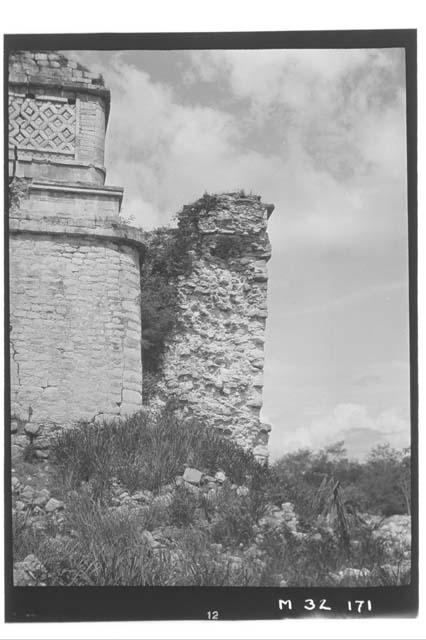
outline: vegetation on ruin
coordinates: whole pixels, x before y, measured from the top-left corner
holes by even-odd
[[[141,270],[142,353],[144,376],[143,401],[147,402],[155,393],[155,387],[161,371],[164,351],[169,337],[173,331],[178,329],[178,284],[180,276],[186,276],[191,272],[194,257],[198,255],[200,248],[200,239],[198,225],[200,212],[209,211],[217,205],[217,196],[206,194],[193,204],[184,206],[176,216],[177,228],[161,227],[146,234],[146,252]]]
[[[188,272],[191,267],[191,261],[185,237],[174,230],[160,227],[147,235],[147,250],[141,270],[141,310],[142,332],[142,354],[144,377],[144,401],[146,402],[154,391],[156,380],[161,370],[164,351],[168,337],[176,326],[176,322],[178,307],[178,277]]]
[[[22,487],[14,492],[13,540],[15,565],[32,553],[44,568],[39,581],[49,585],[154,585],[267,586],[388,585],[407,584],[410,578],[406,550],[395,548],[390,562],[388,542],[376,533],[387,515],[408,513],[405,491],[409,470],[409,452],[377,447],[364,463],[349,461],[341,444],[315,452],[304,450],[289,454],[270,466],[263,466],[234,443],[182,416],[170,402],[161,412],[145,411],[121,423],[100,425],[85,424],[57,435],[48,463],[20,462],[14,469],[25,485],[30,474],[37,480],[37,473],[44,474],[39,483],[64,508],[46,514],[38,505],[39,490],[28,502],[30,487]],[[188,468],[199,475],[200,480],[185,481]]]
[[[123,422],[85,423],[71,430],[64,430],[53,442],[51,453],[52,460],[62,477],[65,485],[72,489],[80,487],[82,483],[91,483],[97,498],[103,500],[110,487],[112,477],[117,478],[130,492],[142,487],[157,492],[161,486],[174,480],[184,466],[194,467],[213,474],[221,468],[234,483],[245,483],[245,474],[261,468],[250,452],[246,452],[232,441],[221,436],[218,431],[208,428],[201,428],[194,418],[179,418],[173,402],[169,402],[162,411],[148,410],[134,415]]]
[[[193,261],[200,255],[201,243],[199,228],[200,215],[215,209],[218,204],[218,196],[206,193],[199,200],[183,207],[176,217],[177,228],[161,227],[145,234],[146,250],[141,270],[142,353],[144,377],[143,393],[145,404],[155,393],[156,385],[161,373],[164,353],[167,342],[173,331],[179,330],[179,313],[178,300],[179,278],[190,275],[193,265]],[[237,233],[230,235],[216,234],[210,250],[212,258],[229,262],[240,257],[249,251],[252,238]],[[242,190],[239,197],[246,197]]]

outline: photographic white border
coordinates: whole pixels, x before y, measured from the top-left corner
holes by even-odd
[[[416,0],[377,2],[366,0],[339,2],[333,0],[285,2],[279,3],[274,0],[266,0],[262,2],[219,0],[207,4],[196,0],[164,1],[152,3],[121,0],[119,5],[96,1],[74,0],[66,6],[55,0],[22,0],[18,3],[9,2],[2,10],[3,33],[80,33],[247,31],[271,31],[418,28],[418,87],[419,93],[418,114],[424,113],[425,102],[423,18],[421,14],[422,4]],[[0,623],[2,636],[6,638],[69,638],[89,636],[93,638],[215,638],[219,637],[246,638],[358,638],[423,638],[426,619],[426,604],[423,581],[424,571],[424,556],[420,548],[420,613],[417,619],[362,619],[354,621],[347,619],[327,620],[323,618],[274,621],[202,622],[165,622],[41,623],[34,625]],[[425,387],[425,326],[426,294],[425,225],[421,215],[422,193],[421,168],[424,164],[425,142],[421,121],[419,127],[419,213],[418,217],[419,255],[418,273],[419,351],[419,390]],[[424,449],[420,423],[424,412],[424,399],[420,393],[419,412],[419,488],[426,486],[423,459]],[[420,541],[425,530],[424,513],[420,501]],[[3,580],[0,589],[0,620],[4,619]],[[3,323],[1,322],[0,346],[3,352]],[[0,249],[0,264],[3,265],[3,243]],[[3,548],[3,527],[0,527],[0,543]],[[4,296],[2,275],[0,287],[0,296]],[[0,572],[3,576],[3,554],[1,554]],[[0,491],[3,491],[3,473],[0,482]],[[3,446],[3,432],[0,437],[0,446]]]

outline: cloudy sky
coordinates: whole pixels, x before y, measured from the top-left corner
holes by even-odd
[[[257,193],[276,207],[268,226],[274,254],[269,264],[269,306],[263,415],[273,426],[270,445],[273,458],[301,446],[321,447],[344,438],[350,455],[362,456],[371,445],[386,441],[397,447],[409,444],[408,258],[407,244],[405,93],[404,50],[365,50],[141,51],[67,53],[92,69],[102,72],[113,96],[107,140],[107,183],[125,186],[123,213],[145,228],[166,224],[180,207],[207,192],[243,189]]]

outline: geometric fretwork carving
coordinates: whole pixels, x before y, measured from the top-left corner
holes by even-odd
[[[76,109],[75,105],[53,99],[46,100],[34,98],[28,98],[22,95],[12,94],[9,98],[9,145],[18,147],[23,150],[52,153],[74,154],[75,149]]]

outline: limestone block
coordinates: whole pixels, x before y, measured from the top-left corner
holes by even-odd
[[[54,498],[50,498],[44,508],[47,513],[51,513],[55,511],[60,510],[64,508],[64,503],[61,501]]]
[[[27,423],[24,428],[26,434],[30,436],[36,436],[40,431],[40,425],[33,423]]]
[[[108,292],[112,289],[119,304],[124,297],[120,277],[105,288],[105,261],[121,264],[122,254],[126,257],[120,268],[125,282],[127,274],[139,273],[139,251],[128,246],[123,254],[121,245],[90,238],[55,237],[19,234],[11,236],[10,260],[11,286],[11,322],[15,357],[17,368],[11,381],[14,404],[14,415],[29,423],[34,431],[37,424],[54,421],[63,426],[73,424],[82,418],[91,419],[101,411],[110,414],[121,410],[115,402],[121,401],[127,372],[139,372],[139,380],[132,378],[126,401],[135,412],[142,406],[141,392],[137,393],[134,384],[142,388],[142,374],[140,341],[136,340],[136,327],[140,326],[140,312],[121,310],[119,318]],[[133,349],[122,348],[128,319],[132,322],[131,335]],[[106,326],[118,325],[117,342],[111,341]],[[139,293],[139,284],[133,284],[135,301]],[[29,313],[29,303],[31,299],[35,300]],[[40,438],[36,437],[35,443],[38,448]],[[29,407],[33,415],[29,422]],[[130,285],[126,283],[126,296]]]
[[[203,474],[198,470],[193,468],[187,467],[184,472],[183,476],[183,480],[188,483],[198,485],[201,481]]]

